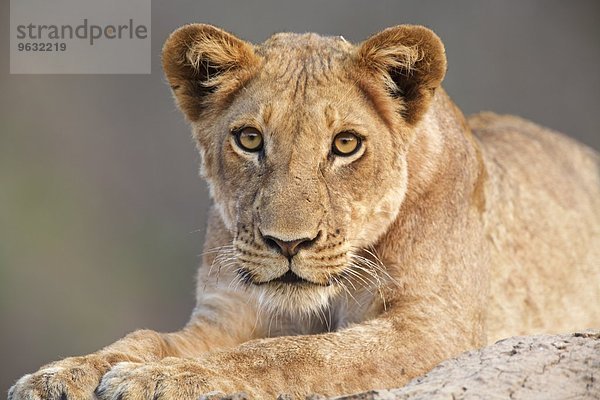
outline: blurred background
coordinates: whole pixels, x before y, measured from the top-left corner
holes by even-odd
[[[388,26],[405,23],[426,25],[436,31],[445,43],[450,66],[443,86],[466,114],[486,110],[520,115],[568,134],[600,150],[600,23],[600,1],[585,1],[366,1],[362,0],[244,1],[153,1],[151,30],[153,54],[152,75],[47,75],[29,76],[9,75],[8,40],[9,0],[1,1],[0,121],[0,399],[14,380],[48,362],[71,355],[90,353],[139,327],[171,332],[184,324],[193,306],[194,275],[203,241],[206,212],[209,202],[205,183],[197,176],[198,159],[187,127],[172,100],[160,68],[160,49],[169,32],[188,22],[204,22],[218,25],[248,40],[258,43],[277,31],[315,32],[342,36],[355,43]]]

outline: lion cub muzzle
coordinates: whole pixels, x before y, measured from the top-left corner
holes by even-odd
[[[279,284],[313,286],[330,286],[334,281],[333,277],[341,273],[342,266],[330,267],[334,264],[344,263],[347,249],[343,245],[344,241],[339,234],[331,235],[320,229],[314,237],[291,240],[285,240],[272,234],[268,235],[264,234],[260,226],[249,227],[241,224],[234,239],[234,247],[237,254],[238,267],[237,272],[242,281],[247,284],[258,285]]]

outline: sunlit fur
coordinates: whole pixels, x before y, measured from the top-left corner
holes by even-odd
[[[78,399],[195,400],[207,392],[246,392],[251,398],[270,399],[283,392],[301,398],[311,393],[334,395],[401,386],[443,360],[496,339],[517,334],[562,332],[600,326],[600,178],[598,153],[566,137],[519,118],[485,113],[466,119],[440,86],[447,67],[444,48],[438,36],[424,27],[405,25],[387,29],[354,46],[339,37],[324,37],[313,34],[277,34],[261,45],[253,45],[211,25],[191,24],[176,30],[163,48],[163,68],[178,105],[189,122],[201,156],[201,175],[208,181],[212,200],[202,264],[198,271],[197,302],[188,325],[174,334],[140,330],[89,356],[64,359],[23,377],[11,390],[10,399]],[[336,133],[351,130],[362,138],[361,150],[347,158],[330,154]],[[236,145],[232,133],[247,125],[263,134],[264,153],[246,152]],[[285,241],[315,238],[288,260],[267,237]],[[289,268],[304,280],[276,282]]]

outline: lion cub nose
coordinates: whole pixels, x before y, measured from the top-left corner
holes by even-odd
[[[311,239],[309,238],[304,238],[296,240],[289,241],[285,241],[272,236],[264,236],[264,240],[269,246],[278,250],[283,255],[289,259],[296,255],[301,248],[309,247],[315,242],[317,237]]]

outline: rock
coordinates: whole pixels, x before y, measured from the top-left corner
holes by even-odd
[[[347,396],[336,397],[335,400],[410,400],[425,399],[429,400],[444,399],[541,399],[545,400],[560,399],[600,399],[600,332],[587,331],[568,335],[543,335],[507,338],[483,349],[466,352],[457,357],[443,362],[428,373],[411,381],[403,388],[387,390],[378,390]]]

